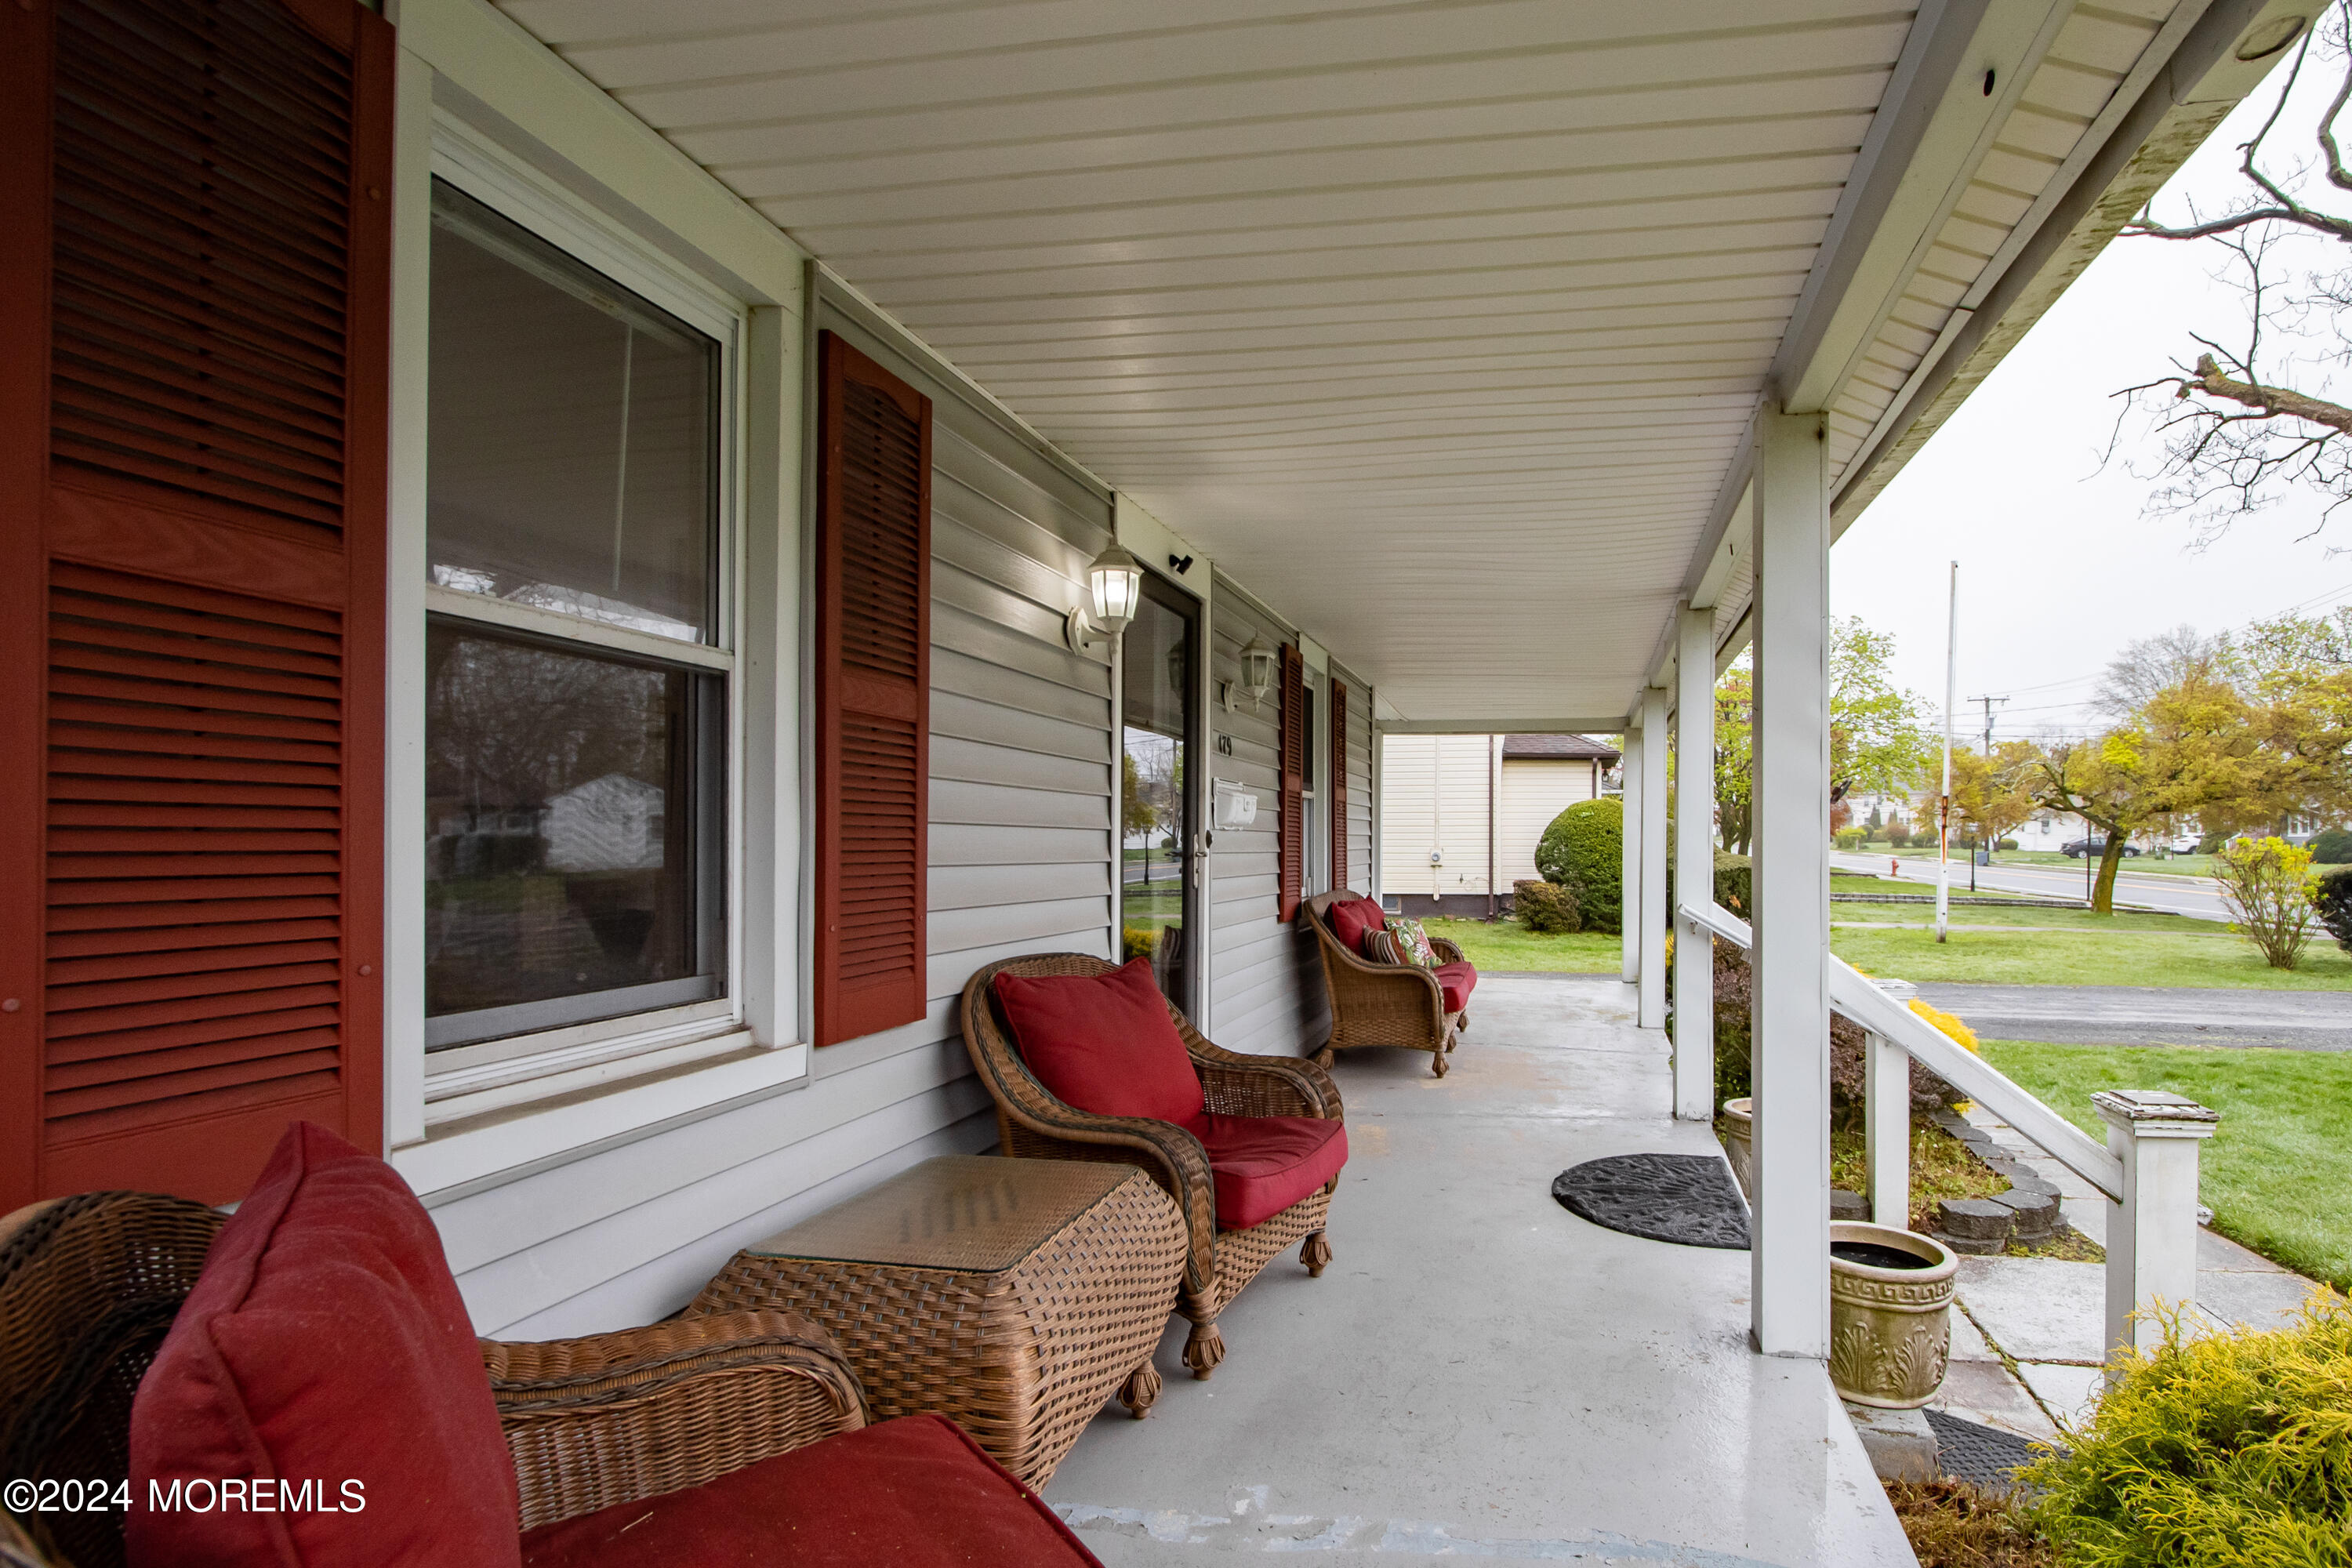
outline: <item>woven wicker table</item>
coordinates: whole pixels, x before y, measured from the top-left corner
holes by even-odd
[[[743,1250],[700,1293],[689,1312],[764,1308],[795,1310],[818,1321],[838,1342],[859,1376],[875,1419],[933,1410],[955,1419],[993,1457],[1026,1483],[1040,1488],[1113,1391],[1140,1418],[1161,1386],[1151,1359],[1174,1305],[1186,1256],[1186,1229],[1173,1200],[1135,1166],[1076,1161],[951,1156],[931,1159],[840,1205]]]

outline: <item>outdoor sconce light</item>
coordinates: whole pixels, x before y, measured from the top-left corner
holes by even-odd
[[[1072,608],[1066,619],[1066,636],[1074,651],[1081,651],[1092,642],[1116,640],[1133,620],[1139,602],[1142,568],[1139,560],[1115,542],[1109,545],[1090,563],[1087,573],[1089,602]]]
[[[1254,711],[1261,708],[1263,696],[1274,685],[1276,657],[1276,649],[1264,639],[1263,633],[1257,633],[1238,651],[1241,672],[1241,685],[1249,696]],[[1233,707],[1232,689],[1229,685],[1226,689],[1226,708],[1230,712]]]

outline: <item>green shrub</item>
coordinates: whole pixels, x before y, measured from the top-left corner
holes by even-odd
[[[2194,1564],[2222,1568],[2345,1568],[2352,1560],[2352,1305],[2328,1292],[2315,1296],[2290,1327],[2267,1332],[2246,1330],[2188,1337],[2176,1311],[2162,1313],[2163,1341],[2152,1352],[2123,1352],[2121,1377],[2108,1388],[2088,1425],[2072,1436],[2071,1452],[2052,1453],[2020,1474],[2041,1495],[2032,1510],[2068,1568],[2154,1568]]]
[[[1857,849],[1865,842],[1867,829],[1858,826],[1848,826],[1835,830],[1834,840],[1839,848],[1849,850]]]
[[[2020,848],[2019,841],[2012,837],[2001,837],[1995,841],[1995,850],[2001,852],[2014,852]]]
[[[1714,886],[1716,901],[1727,910],[1745,919],[1748,918],[1753,900],[1752,879],[1752,863],[1748,857],[1718,849],[1714,855]]]
[[[2214,875],[2225,909],[2232,917],[2231,929],[2252,941],[2272,968],[2294,971],[2315,921],[2315,879],[2311,872],[2312,853],[2273,836],[2258,839],[2234,839],[2221,847]]]
[[[2317,835],[2310,843],[2315,863],[2336,865],[2352,863],[2352,832],[2343,828],[2330,828]]]
[[[1908,847],[1912,841],[1911,835],[1903,827],[1897,826],[1888,828],[1886,839],[1891,847],[1900,848]]]
[[[2344,951],[2352,953],[2352,866],[2320,875],[2313,900],[2317,918]]]
[[[1575,933],[1583,928],[1577,898],[1572,890],[1546,880],[1516,880],[1513,885],[1513,914],[1531,932],[1549,934]]]
[[[1574,892],[1584,930],[1614,932],[1622,930],[1622,809],[1620,800],[1611,797],[1578,803],[1560,813],[1546,829],[1537,848],[1536,864],[1544,879]]]

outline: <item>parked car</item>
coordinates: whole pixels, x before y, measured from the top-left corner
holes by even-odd
[[[2085,855],[2104,856],[2106,841],[2103,838],[2085,838],[2070,841],[2061,847],[2061,853],[2072,858],[2081,858]],[[2137,847],[2127,843],[2122,851],[2125,857],[2137,857],[2143,852]]]

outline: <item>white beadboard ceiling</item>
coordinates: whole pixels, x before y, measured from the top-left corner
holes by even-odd
[[[1406,717],[1619,713],[1640,685],[1914,19],[1913,5],[1857,0],[990,0],[900,6],[798,0],[501,0],[501,8],[1104,479],[1135,498],[1366,678]],[[2170,0],[2116,0],[2067,14],[1914,273],[1830,404],[1832,467],[1849,462],[1997,252],[2158,37]]]

